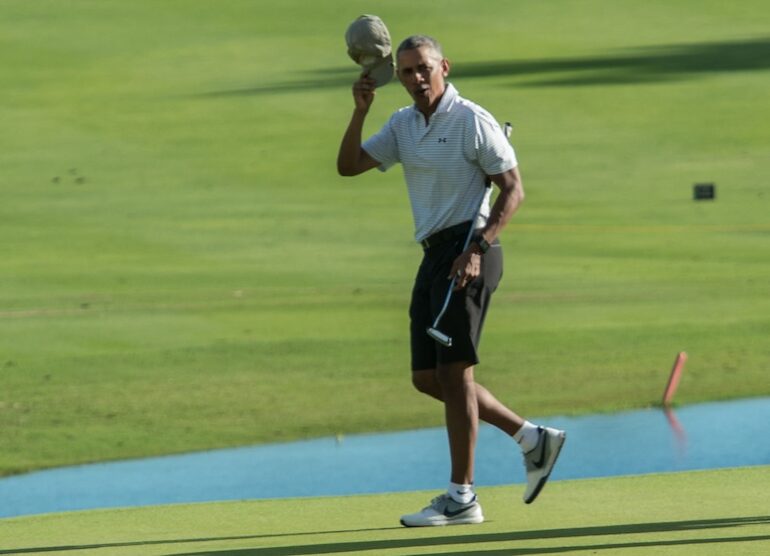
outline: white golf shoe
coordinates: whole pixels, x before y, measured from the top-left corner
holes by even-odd
[[[402,516],[400,520],[401,524],[408,527],[442,526],[449,525],[482,523],[484,519],[481,507],[475,496],[472,501],[464,505],[455,501],[445,492],[432,500],[430,505],[424,508],[419,512]]]
[[[544,427],[538,427],[539,437],[535,448],[524,454],[524,463],[526,468],[527,484],[523,497],[524,503],[529,504],[535,500],[548,479],[566,438],[565,431]]]

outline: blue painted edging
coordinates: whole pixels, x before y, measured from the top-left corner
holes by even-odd
[[[223,500],[318,496],[437,489],[445,488],[449,473],[446,434],[443,428],[324,439],[56,469],[0,479],[0,517],[88,509]],[[532,421],[567,430],[568,438],[551,480],[770,464],[770,397],[747,400],[694,405],[678,409],[675,416],[683,430],[677,433],[662,410],[652,409],[615,414],[537,419]],[[524,482],[524,472],[520,453],[513,440],[493,427],[481,426],[477,451],[476,484],[495,485]]]

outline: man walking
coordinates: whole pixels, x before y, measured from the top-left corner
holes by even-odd
[[[528,481],[523,498],[526,503],[533,502],[548,479],[566,437],[563,431],[534,425],[514,413],[474,380],[474,369],[479,361],[477,352],[484,319],[492,295],[502,275],[502,250],[497,237],[521,204],[524,195],[515,152],[494,118],[483,108],[461,97],[455,87],[446,81],[451,67],[437,40],[418,34],[403,41],[396,52],[397,76],[415,104],[395,112],[378,133],[362,143],[362,127],[375,95],[376,81],[366,73],[353,85],[354,111],[339,148],[338,171],[342,176],[354,176],[375,168],[385,171],[396,163],[402,164],[412,208],[416,241],[422,245],[425,254],[416,276],[410,307],[412,383],[417,390],[443,402],[450,449],[451,475],[448,490],[419,512],[400,517],[404,526],[428,526],[483,522],[483,514],[474,490],[474,458],[479,418],[512,435],[523,451]],[[442,329],[453,339],[451,347],[439,344],[426,333],[443,304],[451,278],[455,278],[455,289],[441,322]],[[490,209],[490,190],[484,186],[488,178],[499,188],[499,195]],[[471,225],[474,229],[472,242],[463,250]],[[472,221],[481,202],[478,220]]]

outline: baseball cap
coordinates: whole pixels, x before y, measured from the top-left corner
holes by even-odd
[[[384,23],[379,17],[372,15],[361,15],[351,23],[346,32],[345,37],[348,48],[348,54],[356,63],[362,66],[363,72],[375,80],[375,86],[379,87],[389,82],[394,74],[394,66],[390,35]]]

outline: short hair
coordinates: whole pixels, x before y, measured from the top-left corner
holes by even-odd
[[[417,49],[423,47],[428,47],[437,55],[440,60],[444,59],[443,51],[439,42],[435,39],[426,35],[412,35],[401,42],[397,50],[396,57],[398,57],[403,51]]]

